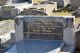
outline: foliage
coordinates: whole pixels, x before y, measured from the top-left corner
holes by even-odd
[[[53,12],[52,16],[71,16],[72,14],[70,12],[66,11],[59,11],[57,12]]]

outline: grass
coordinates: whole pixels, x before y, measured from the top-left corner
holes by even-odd
[[[80,24],[80,17],[76,18],[75,19],[75,24]]]
[[[2,22],[14,23],[14,20],[10,19],[6,19],[8,20],[0,20],[0,24]],[[0,25],[0,29],[3,29],[2,25],[1,27]]]
[[[33,3],[39,3],[44,1],[46,0],[32,0]]]
[[[51,15],[54,16],[72,16],[71,12],[65,11],[61,11],[59,12],[55,12]],[[79,24],[80,22],[80,17],[76,17],[75,20],[75,24]]]
[[[72,14],[70,12],[66,11],[63,11],[59,12],[55,12],[51,15],[54,16],[71,16]]]
[[[0,19],[0,22],[6,21],[7,22],[12,22],[14,20],[12,19]]]

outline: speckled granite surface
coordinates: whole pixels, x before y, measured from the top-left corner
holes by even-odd
[[[25,40],[23,41],[22,41],[18,43],[17,43],[16,47],[17,45],[17,49],[18,53],[52,53],[50,52],[56,53],[57,51],[56,50],[60,47],[63,42],[63,41],[49,40]]]

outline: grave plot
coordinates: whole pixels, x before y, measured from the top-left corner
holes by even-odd
[[[11,19],[11,21],[4,21],[4,23],[0,25],[0,35],[3,35],[11,31],[12,30],[14,30],[14,23]]]

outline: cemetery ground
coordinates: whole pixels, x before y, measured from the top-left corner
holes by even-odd
[[[74,11],[70,11],[70,12],[67,10],[60,10],[62,11],[52,12],[54,13],[50,16],[72,16],[72,12]],[[79,24],[80,22],[80,16],[76,17],[75,18],[75,24]],[[74,14],[73,16],[75,16]]]
[[[10,19],[5,20],[1,19],[0,22],[0,35],[3,35],[11,31],[12,30],[14,30],[14,20]]]
[[[1,27],[5,25],[2,25],[1,24],[2,22],[4,24],[4,22],[8,24],[5,24],[9,26],[6,26],[9,31],[10,28],[10,30],[14,29],[14,19],[0,19],[0,26],[0,30],[6,27]],[[51,16],[72,16],[72,12],[74,11],[68,11],[70,10],[61,9],[63,10],[55,11],[53,12]],[[76,17],[75,19],[75,23],[78,24],[80,23],[80,17]],[[74,14],[74,16],[75,16],[75,15]]]
[[[65,11],[61,11],[59,12],[55,12],[51,15],[54,16],[71,16],[72,15],[71,12]]]
[[[14,30],[14,19],[0,19],[0,30],[1,34],[8,33],[9,31]],[[62,10],[62,11],[57,12],[59,11],[56,12],[52,12],[54,13],[50,16],[72,16],[72,11],[70,12],[66,10],[67,11]],[[75,19],[75,23],[78,24],[80,23],[80,17],[76,17]],[[5,50],[0,49],[0,51],[4,52],[3,51]],[[0,47],[1,48],[2,48],[4,47]],[[1,23],[2,23],[2,24],[1,25]]]
[[[3,20],[5,19],[0,19],[0,36],[3,35],[4,35],[12,30],[14,30],[14,20],[12,19],[7,19]],[[7,51],[7,47],[6,47],[2,45],[0,45],[0,53],[4,53],[4,51]]]
[[[7,23],[8,26],[5,26],[9,28],[6,29],[10,29],[10,28],[14,29],[14,19],[0,19],[0,24],[3,23],[4,24],[4,22]],[[58,12],[52,12],[54,13],[50,16],[72,16],[72,13],[71,15],[72,11],[70,12],[69,13],[66,9],[66,11],[63,10]],[[76,17],[75,19],[75,23],[78,24],[80,23],[80,17]],[[4,28],[6,28],[1,26],[3,26],[3,25],[0,25],[0,30]]]
[[[66,7],[62,7],[64,8],[59,7],[57,11],[53,11],[52,16],[72,16],[72,12],[74,12],[70,9],[72,8]]]

